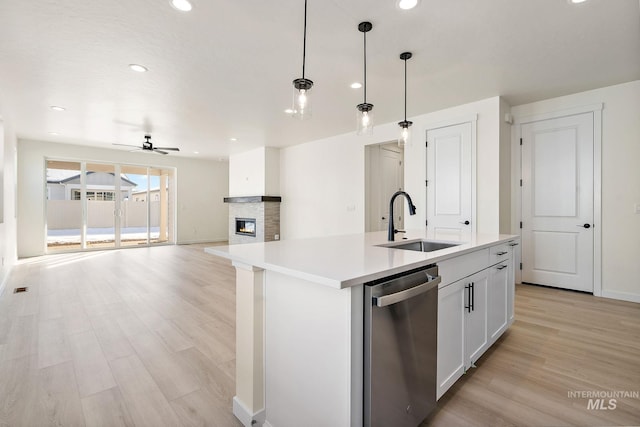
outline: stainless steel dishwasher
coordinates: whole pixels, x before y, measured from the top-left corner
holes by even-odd
[[[439,278],[437,265],[420,269],[366,283],[364,291],[364,426],[369,427],[417,427],[436,406],[437,315]]]

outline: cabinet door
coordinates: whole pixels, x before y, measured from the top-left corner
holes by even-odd
[[[517,256],[518,252],[517,247],[519,246],[519,242],[513,241],[509,242],[510,252],[511,257],[508,269],[507,296],[507,320],[509,325],[513,324],[514,316],[515,288],[515,272],[518,267]]]
[[[481,356],[488,347],[487,332],[487,296],[489,269],[485,269],[465,279],[466,288],[465,297],[465,307],[464,311],[465,315],[465,368],[471,367],[476,360]]]
[[[438,297],[438,321],[437,354],[437,400],[441,397],[457,379],[461,377],[465,370],[464,355],[465,284],[467,280],[461,280],[439,289]]]
[[[489,343],[492,344],[507,329],[507,319],[509,268],[511,264],[511,260],[506,260],[489,268],[489,282],[487,296],[487,319]]]

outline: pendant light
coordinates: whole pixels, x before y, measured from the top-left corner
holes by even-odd
[[[407,114],[407,60],[412,57],[412,52],[404,52],[400,54],[400,59],[404,61],[404,120],[398,123],[400,127],[400,134],[398,140],[398,144],[401,148],[410,144],[410,140],[411,134],[410,127],[413,123],[406,118]]]
[[[307,16],[307,0],[305,0],[304,11],[304,24],[303,47],[302,78],[293,79],[293,101],[292,114],[293,116],[302,120],[311,117],[311,111],[310,92],[313,86],[313,81],[309,79],[305,78],[306,48]]]
[[[367,103],[366,95],[367,91],[366,71],[366,33],[372,29],[372,24],[369,22],[361,22],[358,26],[358,30],[363,33],[364,43],[364,79],[363,83],[364,95],[364,99],[363,103],[357,105],[357,134],[360,135],[372,134],[373,128],[373,118],[372,114],[373,104]]]

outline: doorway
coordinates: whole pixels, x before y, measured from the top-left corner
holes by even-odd
[[[366,207],[365,226],[366,232],[388,230],[389,218],[389,203],[392,196],[395,192],[404,189],[404,149],[398,146],[397,142],[365,146],[365,203]],[[394,202],[394,224],[399,230],[404,228],[404,213],[401,197]]]
[[[83,250],[102,249],[175,243],[175,169],[169,168],[90,162],[46,159],[46,253]]]

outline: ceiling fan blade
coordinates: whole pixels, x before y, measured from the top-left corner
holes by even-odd
[[[161,154],[166,155],[169,153],[165,151],[163,151],[157,148],[153,148],[153,152]]]
[[[141,147],[134,145],[129,144],[113,143],[112,145],[120,146],[133,147],[140,149],[139,148]]]
[[[154,147],[154,148],[163,150],[176,151],[180,151],[180,149],[175,147]]]

